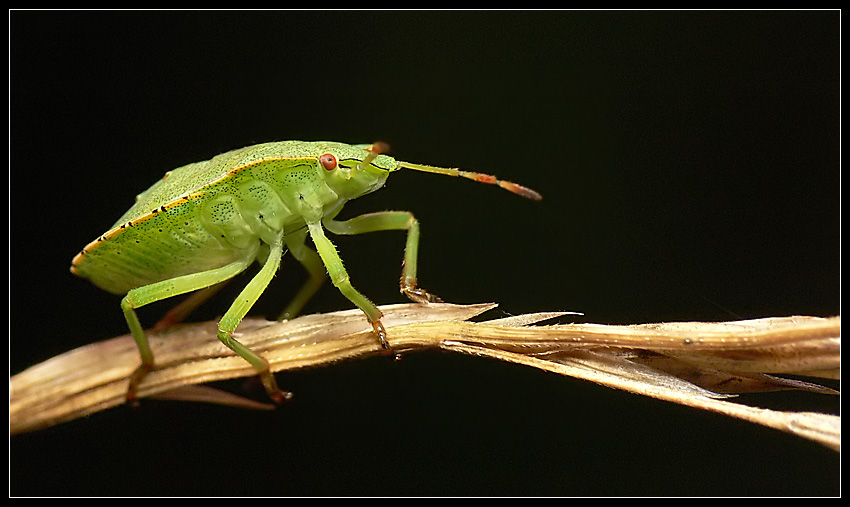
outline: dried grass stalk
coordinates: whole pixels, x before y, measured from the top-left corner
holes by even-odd
[[[840,451],[840,417],[828,414],[766,410],[730,402],[728,393],[791,389],[801,389],[823,394],[839,394],[826,386],[775,376],[782,373],[840,380],[840,317],[827,318],[795,316],[715,323],[691,322],[614,326],[591,324],[529,326],[566,313],[540,313],[475,323],[466,321],[497,305],[493,304],[461,305],[442,304],[382,306],[389,340],[396,352],[434,348],[518,363],[651,397],[729,415],[805,437]],[[25,370],[10,379],[10,433],[30,431],[78,418],[123,403],[129,377],[140,361],[132,337],[126,335],[76,349]],[[216,322],[181,325],[149,336],[159,367],[145,378],[138,391],[139,397],[153,396],[266,408],[265,404],[250,401],[196,384],[254,375],[254,369],[216,340]],[[267,358],[275,372],[384,353],[359,309],[301,317],[284,323],[249,318],[238,326],[238,340]]]

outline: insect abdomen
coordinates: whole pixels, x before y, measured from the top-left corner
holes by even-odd
[[[72,272],[88,279],[105,290],[121,295],[134,288],[174,277],[220,267],[246,255],[253,255],[257,248],[250,252],[233,248],[216,237],[205,227],[198,212],[200,200],[183,200],[157,209],[138,219],[121,224],[88,245],[73,259]]]

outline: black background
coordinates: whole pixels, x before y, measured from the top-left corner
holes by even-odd
[[[449,302],[500,302],[492,317],[542,310],[581,310],[585,322],[620,323],[840,314],[839,15],[835,12],[10,12],[10,39],[10,374],[85,343],[127,333],[118,299],[69,274],[70,260],[84,245],[105,231],[164,171],[245,145],[276,140],[388,141],[401,160],[490,172],[542,191],[544,201],[536,204],[484,185],[411,171],[392,174],[385,189],[350,203],[340,218],[383,209],[411,209],[421,221],[420,282]],[[297,394],[295,401],[269,414],[185,403],[148,401],[137,410],[122,407],[10,440],[10,494],[14,495],[838,495],[840,455],[808,441],[755,425],[558,376],[479,358],[420,352],[397,362],[378,357],[280,376],[279,383]],[[402,302],[397,283],[404,242],[401,232],[334,238],[356,287],[380,304]],[[782,393],[744,396],[741,401],[767,407],[839,412],[838,397]],[[287,257],[280,275],[252,313],[275,315],[304,278],[303,269]],[[350,304],[328,285],[306,311],[349,309]],[[215,318],[229,305],[225,293],[193,316],[200,321]],[[139,312],[149,326],[172,305],[162,302]]]

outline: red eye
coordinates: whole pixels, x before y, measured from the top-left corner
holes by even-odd
[[[336,169],[338,164],[338,161],[335,155],[327,153],[320,156],[319,160],[321,164],[326,170],[330,171]]]

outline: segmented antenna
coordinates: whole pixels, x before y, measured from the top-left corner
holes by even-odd
[[[536,201],[542,200],[541,194],[527,187],[508,181],[498,179],[492,175],[475,172],[465,171],[453,168],[445,168],[416,164],[405,162],[399,162],[399,168],[405,168],[420,171],[465,178],[478,182],[496,185],[504,189],[521,196]]]
[[[539,193],[527,187],[508,181],[498,179],[492,175],[475,172],[465,171],[453,168],[443,168],[400,161],[396,170],[403,168],[470,179],[477,182],[496,185],[517,195],[536,201],[541,201],[543,197]],[[389,151],[389,145],[383,142],[375,142],[371,146],[365,150],[370,152],[363,160],[360,164],[369,164],[380,154]]]

